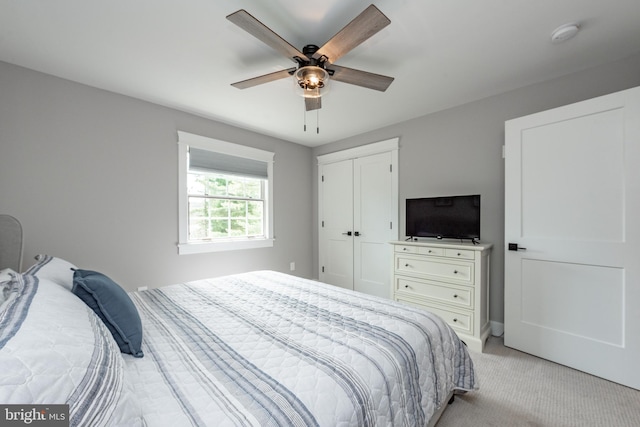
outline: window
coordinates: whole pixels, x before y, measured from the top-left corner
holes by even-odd
[[[273,153],[183,132],[178,132],[179,140],[179,253],[183,254],[264,247],[273,246],[272,195],[272,179]]]
[[[199,172],[191,169],[188,174],[188,202],[189,208],[188,241],[214,241],[220,239],[245,238],[264,238],[265,224],[264,225],[265,179],[242,177],[220,173]]]

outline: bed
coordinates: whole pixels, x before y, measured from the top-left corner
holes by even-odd
[[[197,281],[127,294],[111,281],[119,296],[126,295],[109,313],[108,298],[101,296],[95,308],[86,299],[104,287],[104,282],[82,295],[79,290],[94,273],[102,280],[111,280],[100,273],[77,270],[68,261],[41,255],[38,262],[23,274],[12,273],[11,278],[2,282],[7,297],[0,307],[0,404],[68,404],[70,425],[120,426],[433,426],[454,393],[464,393],[478,388],[472,363],[465,346],[446,323],[434,314],[387,300],[272,271],[260,271]]]

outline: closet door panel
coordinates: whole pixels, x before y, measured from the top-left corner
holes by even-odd
[[[321,208],[320,218],[322,222],[319,235],[321,257],[320,262],[320,280],[331,284],[353,290],[354,255],[353,250],[353,163],[350,159],[344,161],[323,165],[320,171],[321,175],[321,184],[320,188]]]
[[[392,158],[390,152],[354,159],[354,230],[358,232],[354,237],[354,289],[366,293],[383,297],[390,298],[389,278],[391,274],[389,260],[392,253],[392,246],[388,243],[395,238],[395,232],[392,228],[393,217],[394,194],[391,176],[392,172]]]

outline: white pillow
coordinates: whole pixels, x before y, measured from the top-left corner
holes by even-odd
[[[4,404],[70,404],[70,425],[85,425],[94,427],[121,426],[143,426],[140,406],[125,376],[124,361],[117,345],[108,330],[94,312],[72,293],[46,279],[37,279],[33,275],[22,274],[12,280],[22,286],[8,311],[0,312],[0,400]]]
[[[72,269],[76,269],[78,267],[63,259],[44,254],[39,254],[35,258],[38,262],[29,268],[25,273],[26,274],[34,275],[40,279],[47,279],[71,291],[73,287],[73,273]]]
[[[5,307],[5,303],[8,303],[9,298],[13,290],[15,285],[12,281],[17,273],[13,270],[9,268],[4,269],[0,270],[0,313]]]
[[[16,272],[10,268],[7,268],[0,270],[0,282],[2,282],[10,280],[15,276]]]

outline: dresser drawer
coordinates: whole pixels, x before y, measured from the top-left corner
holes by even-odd
[[[474,288],[470,287],[449,285],[444,285],[440,283],[400,276],[395,276],[395,291],[397,292],[419,296],[436,302],[449,304],[466,309],[473,309],[474,305]]]
[[[459,249],[446,249],[445,252],[445,256],[453,258],[469,260],[474,260],[475,258],[475,251],[471,250]]]
[[[444,256],[445,254],[445,250],[444,248],[434,247],[419,247],[418,250],[418,254],[432,256]]]
[[[474,281],[473,263],[469,262],[458,262],[441,258],[435,259],[430,259],[426,257],[408,255],[396,254],[395,259],[395,269],[396,273],[427,278],[433,278],[437,280],[453,280],[457,282],[472,285]]]
[[[419,247],[410,245],[395,245],[395,252],[398,253],[404,253],[417,254],[418,252]]]
[[[445,256],[445,248],[433,247],[416,246],[408,245],[395,245],[395,252],[400,253],[417,254],[431,256]]]
[[[444,319],[454,330],[459,331],[466,334],[473,334],[473,320],[472,316],[468,313],[459,312],[451,310],[442,309],[437,307],[430,306],[428,310],[438,315]]]
[[[433,313],[439,316],[455,330],[461,333],[472,335],[473,333],[473,318],[470,313],[460,311],[450,310],[423,303],[419,301],[408,298],[401,295],[396,295],[396,300],[400,302],[420,308]]]

